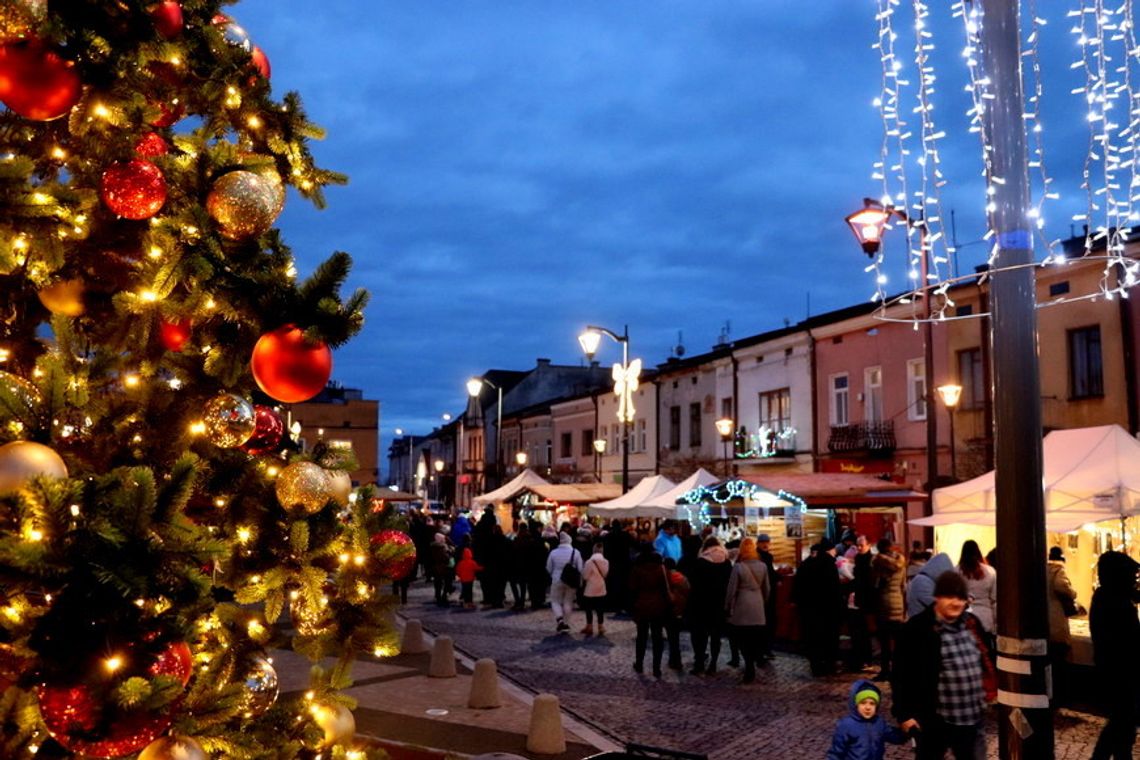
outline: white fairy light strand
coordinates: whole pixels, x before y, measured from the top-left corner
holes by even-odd
[[[892,163],[891,143],[898,142],[900,155],[903,149],[903,136],[907,127],[900,114],[900,91],[905,82],[899,76],[902,66],[895,53],[894,44],[898,37],[892,26],[892,18],[900,0],[878,0],[876,19],[879,25],[878,38],[871,48],[879,50],[881,73],[880,96],[873,102],[879,111],[883,126],[883,134],[878,161],[874,165],[872,178],[882,181],[882,204],[888,207],[893,205],[889,175],[893,173],[902,186],[903,204],[906,197],[906,180],[903,154],[899,156],[896,163]],[[875,272],[875,292],[870,301],[885,304],[887,277],[883,270],[884,254],[883,245],[865,270]]]
[[[1047,25],[1047,20],[1037,15],[1037,0],[1029,0],[1028,13],[1032,20],[1030,33],[1026,41],[1029,48],[1022,53],[1029,58],[1032,81],[1032,93],[1028,99],[1029,108],[1026,113],[1027,129],[1033,140],[1033,156],[1029,162],[1029,168],[1037,170],[1041,187],[1039,197],[1030,212],[1036,232],[1046,252],[1045,263],[1064,260],[1063,254],[1056,254],[1056,240],[1051,239],[1046,232],[1045,207],[1047,200],[1059,200],[1060,195],[1053,188],[1053,180],[1048,171],[1045,160],[1043,125],[1040,117],[1043,94],[1039,48],[1042,28]]]

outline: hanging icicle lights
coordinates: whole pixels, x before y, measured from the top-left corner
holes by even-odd
[[[1081,59],[1073,63],[1072,68],[1085,70],[1085,85],[1072,91],[1083,96],[1087,106],[1089,142],[1082,175],[1082,188],[1086,191],[1087,209],[1085,214],[1074,215],[1073,220],[1086,224],[1085,251],[1089,256],[1095,247],[1105,246],[1105,267],[1100,286],[1106,298],[1127,297],[1126,288],[1136,284],[1139,263],[1125,256],[1125,248],[1131,233],[1131,225],[1140,218],[1133,204],[1140,199],[1140,179],[1137,172],[1138,142],[1140,135],[1140,108],[1131,75],[1134,66],[1140,63],[1133,23],[1133,1],[1127,0],[1115,8],[1107,8],[1102,0],[1080,0],[1080,9],[1069,11],[1068,17],[1075,20],[1071,29],[1081,49]],[[1126,178],[1128,189],[1122,188],[1122,178]]]
[[[896,51],[897,34],[892,22],[902,0],[879,0],[877,18],[879,25],[878,39],[871,47],[879,51],[882,75],[880,96],[874,101],[883,122],[883,138],[878,159],[873,166],[872,178],[882,182],[882,204],[886,207],[897,206],[906,211],[909,221],[905,222],[908,245],[908,288],[912,293],[899,301],[911,303],[917,321],[919,298],[939,296],[937,304],[931,303],[933,316],[940,319],[951,303],[946,296],[949,287],[948,266],[953,252],[949,247],[943,223],[941,192],[947,181],[942,171],[939,142],[946,134],[935,124],[933,99],[937,77],[931,56],[935,48],[934,37],[929,23],[930,11],[924,0],[912,0],[914,19],[914,61],[919,77],[915,93],[917,104],[913,109],[920,119],[917,150],[912,148],[914,132],[901,114],[902,91],[912,83],[904,76],[905,66]],[[875,272],[876,290],[870,300],[887,305],[885,288],[889,281],[884,269],[884,255],[881,249],[866,270]],[[918,174],[918,188],[911,190],[908,175],[908,161],[915,151],[914,165]],[[927,261],[926,282],[922,282],[923,258]],[[892,181],[898,189],[892,193]]]

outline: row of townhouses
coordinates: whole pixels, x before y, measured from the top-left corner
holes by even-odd
[[[635,413],[629,430],[628,485],[656,472],[678,480],[702,466],[716,473],[847,472],[879,474],[916,489],[972,477],[992,468],[992,415],[987,279],[980,277],[952,289],[953,306],[927,332],[912,320],[914,306],[897,302],[885,311],[869,303],[814,316],[799,323],[719,345],[700,355],[669,359],[643,374],[633,398]],[[462,415],[428,435],[396,438],[389,451],[389,483],[449,504],[468,506],[473,496],[500,485],[527,466],[554,482],[622,482],[622,432],[610,370],[597,366],[558,366],[541,359],[529,372],[491,370]],[[1099,292],[1104,261],[1083,259],[1073,240],[1073,256],[1067,264],[1037,269],[1038,329],[1044,431],[1116,423],[1135,434],[1138,426],[1138,310],[1128,298],[1078,297]],[[952,408],[934,388],[960,386],[958,401]],[[731,433],[718,433],[717,420],[731,420]],[[924,358],[928,332],[934,360]],[[935,443],[933,456],[927,456],[931,432]]]

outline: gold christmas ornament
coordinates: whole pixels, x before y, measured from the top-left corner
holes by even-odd
[[[164,736],[152,742],[143,749],[137,760],[208,760],[206,753],[198,742],[191,737],[183,736]]]
[[[20,39],[31,37],[35,29],[46,17],[47,0],[1,0],[0,5],[0,44],[5,44]]]
[[[222,235],[230,240],[242,240],[262,234],[271,228],[279,213],[278,196],[275,192],[272,183],[254,171],[236,170],[225,174],[214,181],[206,202],[207,210],[218,224]]]
[[[330,480],[330,486],[331,496],[336,503],[342,507],[346,507],[349,502],[349,497],[352,491],[352,483],[350,474],[346,471],[342,470],[326,470]]]
[[[248,401],[234,394],[224,393],[216,396],[205,404],[202,421],[205,426],[208,439],[217,446],[224,448],[235,448],[245,443],[252,435],[256,427],[256,419],[253,407]]]
[[[294,513],[313,514],[321,510],[332,497],[330,478],[324,469],[312,462],[300,461],[289,465],[278,475],[276,483],[276,495],[282,507]]]
[[[25,487],[31,478],[40,475],[57,478],[66,478],[68,474],[67,468],[61,457],[52,449],[42,444],[26,441],[15,441],[0,446],[0,495],[8,495],[16,492]]]
[[[277,674],[272,664],[264,652],[258,652],[250,658],[243,679],[246,690],[244,705],[245,712],[250,717],[257,717],[265,713],[276,702],[279,692],[279,683]]]
[[[28,423],[35,417],[42,399],[39,390],[29,381],[11,373],[0,371],[0,415]]]
[[[44,306],[54,314],[72,317],[77,317],[83,314],[85,310],[83,299],[85,287],[83,281],[79,279],[71,279],[57,282],[38,291],[37,295]]]
[[[328,747],[340,743],[350,741],[355,733],[355,722],[352,712],[347,708],[340,704],[328,705],[317,704],[310,707],[315,723],[324,731],[325,737],[323,746]]]

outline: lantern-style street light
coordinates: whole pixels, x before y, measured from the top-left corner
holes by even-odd
[[[948,410],[949,418],[951,473],[952,478],[957,480],[956,461],[956,446],[954,426],[955,411],[959,403],[962,391],[962,386],[955,384],[946,384],[937,387],[938,392]]]
[[[721,438],[723,446],[724,476],[727,481],[731,475],[729,465],[729,443],[732,437],[735,422],[732,418],[724,417],[716,420],[714,424],[718,433]]]
[[[496,416],[495,454],[495,487],[502,485],[501,451],[502,400],[503,396],[502,388],[487,379],[478,377],[472,377],[465,384],[470,397],[475,400],[480,396],[482,388],[485,385],[497,391]]]
[[[927,451],[927,491],[932,492],[937,483],[938,475],[937,450],[937,424],[933,390],[934,374],[933,342],[928,283],[928,257],[926,227],[924,220],[912,220],[905,211],[869,198],[864,198],[864,208],[849,215],[845,219],[866,254],[873,258],[881,247],[882,234],[889,220],[893,217],[902,221],[910,228],[918,229],[920,237],[920,283],[917,296],[922,299],[924,358],[924,390],[923,399],[926,413]]]
[[[606,451],[607,443],[606,439],[602,438],[597,438],[592,441],[595,454],[595,473],[597,481],[601,482],[602,469],[601,458]]]
[[[607,336],[622,346],[623,353],[621,364],[613,364],[614,393],[618,398],[617,416],[623,427],[622,442],[622,493],[629,491],[629,443],[631,426],[635,416],[635,409],[633,403],[633,393],[638,387],[638,379],[642,364],[640,359],[629,361],[629,337],[627,324],[621,335],[603,327],[588,325],[585,330],[578,338],[579,343],[588,360],[592,361],[598,349],[602,336]]]
[[[518,466],[521,469],[526,467],[528,459],[528,454],[524,451],[521,450],[515,453],[515,459]]]

